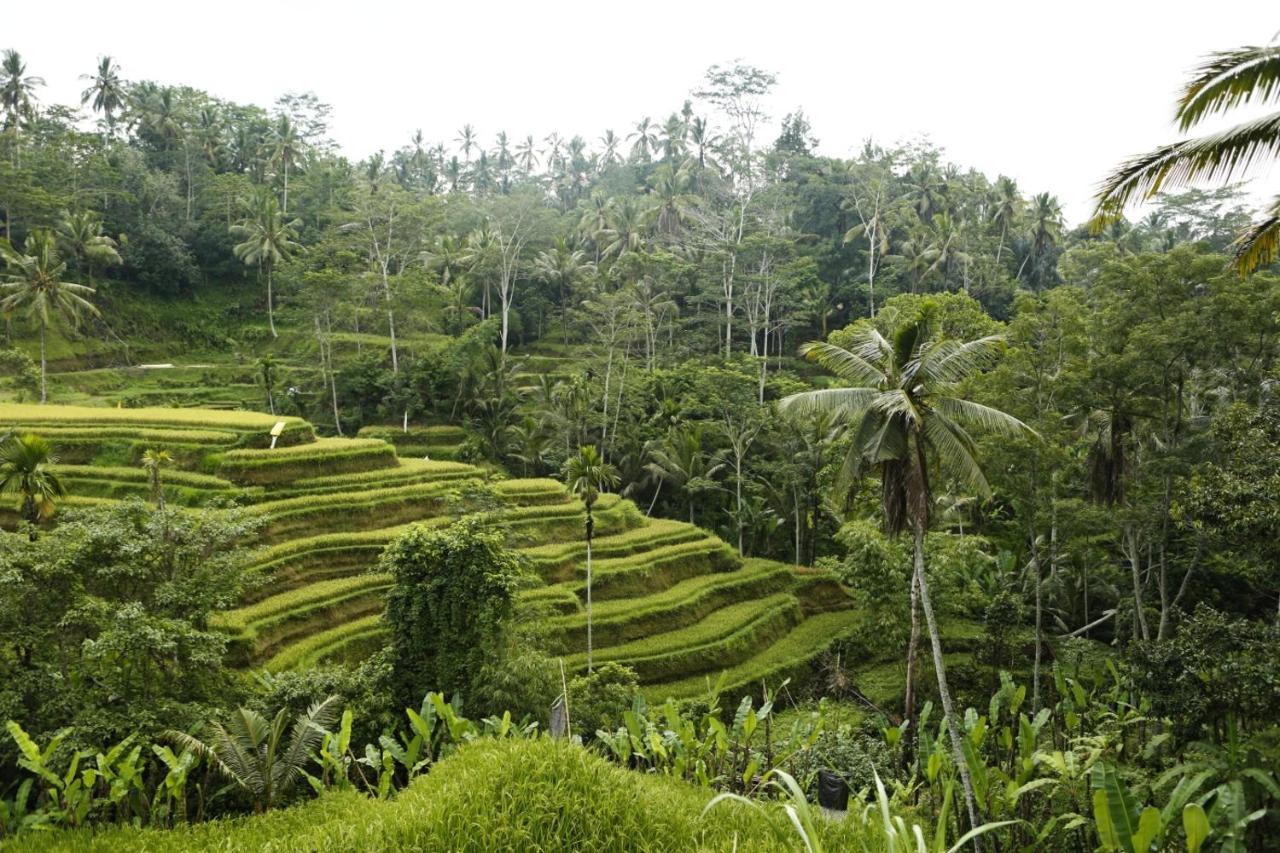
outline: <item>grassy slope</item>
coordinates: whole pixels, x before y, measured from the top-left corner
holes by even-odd
[[[535,741],[482,741],[466,746],[394,799],[382,803],[354,793],[330,794],[318,800],[261,816],[218,821],[176,830],[110,830],[96,834],[82,831],[27,836],[3,849],[39,851],[224,851],[323,852],[426,850],[477,851],[611,851],[623,850],[778,851],[799,849],[797,837],[778,807],[763,811],[728,803],[702,815],[711,793],[679,781],[627,771],[567,742],[542,739]],[[828,850],[852,849],[858,842],[851,824],[823,823],[822,834]]]

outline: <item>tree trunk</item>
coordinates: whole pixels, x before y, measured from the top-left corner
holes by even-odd
[[[269,327],[273,338],[279,338],[274,324],[273,303],[273,265],[267,264],[267,291],[268,309]]]
[[[929,632],[940,699],[942,704],[944,717],[953,749],[953,758],[960,776],[965,796],[970,828],[979,826],[975,794],[964,753],[962,737],[947,681],[939,628],[935,616],[928,588],[924,562],[924,526],[918,523],[914,527],[914,572],[919,588],[920,600]],[[974,850],[980,850],[980,841],[974,838]]]
[[[41,322],[40,329],[40,353],[41,375],[41,397],[40,401],[42,405],[47,402],[47,389],[46,380],[47,372],[45,335],[46,331],[45,324]]]
[[[904,718],[907,724],[907,742],[905,758],[909,759],[913,755],[918,732],[915,711],[915,697],[916,669],[920,632],[919,584],[913,567],[910,585],[910,634],[907,655],[904,706]]]
[[[586,611],[587,633],[587,665],[588,673],[592,673],[593,663],[593,633],[592,610],[592,545],[594,524],[593,513],[588,505],[586,523]]]
[[[1042,653],[1042,573],[1039,561],[1034,530],[1030,530],[1030,547],[1031,551],[1029,567],[1034,574],[1035,624],[1035,642],[1033,668],[1032,713],[1037,713],[1040,706],[1040,676]]]

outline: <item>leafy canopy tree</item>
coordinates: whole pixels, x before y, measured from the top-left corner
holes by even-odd
[[[500,649],[514,607],[514,597],[521,571],[518,555],[506,547],[501,532],[486,528],[478,517],[467,517],[441,531],[415,526],[392,543],[384,553],[378,566],[393,577],[384,618],[391,631],[390,649],[392,686],[398,701],[412,707],[428,691],[467,694],[476,675]]]
[[[1108,221],[1118,219],[1131,200],[1152,198],[1166,188],[1184,187],[1203,179],[1230,183],[1259,161],[1276,157],[1280,150],[1280,112],[1272,112],[1257,119],[1241,122],[1224,130],[1164,145],[1128,160],[1107,177],[1098,196],[1094,227],[1100,230]],[[1175,116],[1180,131],[1187,132],[1212,116],[1228,113],[1240,105],[1255,103],[1265,104],[1280,101],[1280,44],[1274,43],[1264,46],[1251,46],[1211,54],[1193,73],[1178,99]],[[1234,266],[1241,276],[1269,263],[1280,251],[1280,195],[1236,242]]]
[[[932,462],[980,495],[992,492],[977,460],[977,447],[965,424],[1012,434],[1030,431],[1022,422],[1003,412],[957,396],[957,386],[993,360],[1001,340],[996,335],[965,342],[950,340],[936,331],[937,307],[927,302],[917,314],[901,320],[890,341],[868,322],[856,326],[849,349],[826,342],[811,342],[801,348],[805,357],[821,365],[844,383],[844,387],[802,392],[783,399],[781,408],[812,412],[834,411],[854,423],[853,440],[841,477],[849,484],[870,468],[879,475],[886,531],[894,535],[909,527],[913,537],[913,595],[924,612],[930,637],[939,692],[955,758],[965,790],[971,825],[977,827],[977,806],[962,747],[962,737],[947,681],[939,630],[925,572],[925,540],[934,498],[929,476]],[[908,657],[908,686],[913,675],[914,646]],[[913,647],[919,629],[913,624]],[[912,600],[913,623],[917,606]],[[909,720],[915,711],[908,705]]]
[[[604,461],[595,445],[580,446],[578,453],[565,461],[564,473],[569,489],[582,500],[586,511],[585,530],[586,554],[587,671],[592,671],[593,657],[592,614],[592,545],[594,533],[594,521],[593,508],[602,491],[615,487],[619,481],[618,471],[613,465]]]
[[[52,517],[56,509],[55,500],[65,495],[65,488],[52,467],[57,462],[51,443],[34,433],[8,437],[0,447],[0,492],[21,495],[20,514],[31,526],[29,537],[34,541],[37,536],[36,525]]]
[[[0,285],[0,293],[6,294],[0,301],[0,309],[7,313],[23,310],[37,323],[40,335],[41,403],[47,402],[46,331],[51,322],[60,317],[75,325],[83,311],[97,316],[98,310],[86,297],[96,293],[92,287],[63,281],[62,277],[67,265],[58,257],[54,235],[48,229],[35,229],[28,235],[21,253],[0,242],[0,256],[8,271]]]

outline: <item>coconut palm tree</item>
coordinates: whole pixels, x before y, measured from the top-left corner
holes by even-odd
[[[53,516],[56,510],[55,499],[65,496],[65,489],[57,475],[51,468],[57,461],[50,443],[38,435],[24,434],[17,436],[9,436],[0,446],[0,492],[20,495],[20,514],[30,525],[29,538],[34,542],[37,537],[36,524]]]
[[[233,249],[236,257],[247,265],[257,265],[258,269],[266,272],[268,317],[270,330],[273,337],[278,337],[274,323],[273,284],[273,272],[276,264],[284,260],[294,251],[302,247],[297,243],[297,230],[302,224],[300,219],[286,220],[273,194],[267,191],[259,191],[243,202],[247,214],[238,224],[232,227],[232,234],[243,239]]]
[[[165,509],[165,502],[162,479],[162,469],[172,464],[173,458],[167,450],[147,449],[142,456],[142,466],[147,474],[152,498],[161,512]]]
[[[627,135],[627,140],[634,140],[630,154],[640,162],[645,163],[650,161],[653,151],[657,148],[659,140],[657,126],[653,124],[650,117],[646,116],[635,125],[635,131]]]
[[[468,123],[463,126],[455,139],[463,153],[465,163],[469,164],[470,160],[471,150],[478,148],[478,138],[473,126]]]
[[[125,107],[127,99],[124,83],[119,75],[119,68],[110,56],[101,56],[95,74],[81,75],[81,79],[90,81],[88,87],[83,90],[81,97],[82,105],[91,103],[92,111],[104,114],[109,129],[114,127],[116,113]]]
[[[1001,175],[993,188],[990,207],[990,220],[1001,228],[995,261],[999,264],[1006,239],[1010,228],[1015,222],[1023,207],[1024,203],[1015,181],[1011,178]]]
[[[1250,167],[1280,154],[1280,112],[1273,112],[1214,133],[1167,144],[1126,161],[1105,179],[1098,195],[1094,227],[1100,229],[1108,220],[1119,218],[1130,201],[1150,199],[1165,189],[1183,187],[1203,179],[1228,183],[1241,177]],[[1252,46],[1211,54],[1191,75],[1176,105],[1175,116],[1180,131],[1185,133],[1212,116],[1227,113],[1244,104],[1280,101],[1280,43],[1274,42],[1265,46]],[[1276,197],[1260,218],[1236,240],[1234,266],[1242,276],[1275,259],[1280,249],[1280,196]]]
[[[29,112],[34,100],[34,92],[37,87],[45,85],[44,78],[26,75],[26,65],[17,51],[12,49],[6,49],[0,62],[0,110],[4,111],[6,127],[15,128],[20,117]]]
[[[602,149],[600,157],[600,163],[602,170],[620,161],[618,151],[621,141],[615,132],[611,129],[607,129],[600,138]]]
[[[703,429],[698,425],[692,424],[673,428],[661,442],[653,443],[646,450],[651,460],[645,468],[658,479],[660,485],[669,481],[687,494],[690,523],[695,523],[695,508],[697,495],[715,488],[714,478],[725,468],[726,463],[721,453],[708,454],[703,449]]]
[[[1065,225],[1061,205],[1057,198],[1048,193],[1040,193],[1032,197],[1030,208],[1029,250],[1018,271],[1019,278],[1030,262],[1029,277],[1034,279],[1037,285],[1046,285],[1055,273],[1047,263],[1051,249],[1057,246],[1061,239]]]
[[[570,305],[569,299],[578,283],[595,271],[595,265],[587,260],[583,250],[572,248],[565,238],[561,237],[556,240],[554,251],[541,251],[534,263],[534,270],[539,278],[557,287],[562,318],[564,344],[568,346],[568,335],[567,318]]]
[[[103,233],[101,217],[94,212],[87,211],[64,212],[56,226],[56,237],[70,252],[76,260],[76,267],[87,275],[89,286],[93,286],[92,274],[95,266],[107,267],[122,264],[116,240]]]
[[[287,215],[290,170],[299,157],[302,143],[295,126],[286,114],[281,116],[272,130],[271,147],[272,160],[279,165],[282,171],[283,183],[281,210],[282,214]]]
[[[977,460],[976,445],[966,425],[1007,433],[1030,432],[1030,428],[1005,412],[954,396],[958,383],[993,361],[1001,341],[996,335],[960,343],[937,334],[930,308],[901,323],[889,341],[868,322],[857,328],[850,349],[823,342],[806,343],[801,352],[843,381],[844,387],[796,393],[780,403],[784,411],[839,413],[850,421],[854,438],[841,473],[843,483],[854,483],[868,468],[875,468],[881,482],[881,503],[887,532],[894,536],[909,527],[913,536],[912,609],[912,643],[908,656],[907,719],[913,721],[914,645],[918,636],[917,602],[924,613],[930,637],[939,692],[957,766],[962,778],[972,826],[978,826],[976,801],[962,749],[962,737],[947,681],[940,635],[925,571],[924,547],[933,501],[930,467],[939,467],[980,495],[990,495],[990,487]]]
[[[58,256],[54,235],[47,229],[35,229],[27,236],[22,251],[15,250],[6,243],[0,243],[0,259],[7,265],[0,291],[5,296],[0,301],[0,310],[9,315],[21,309],[38,324],[40,339],[41,386],[41,403],[47,402],[46,330],[59,317],[75,325],[83,311],[97,316],[99,310],[86,298],[96,292],[89,286],[61,281],[67,265]]]
[[[313,753],[319,747],[326,729],[336,721],[341,706],[338,696],[330,696],[294,718],[291,726],[287,708],[280,709],[271,722],[254,710],[240,707],[225,725],[216,721],[208,723],[201,739],[176,731],[166,731],[166,737],[209,762],[217,773],[249,794],[253,801],[255,812],[261,813],[279,804],[306,775],[304,769],[313,759]]]
[[[617,469],[611,464],[604,462],[597,448],[593,445],[580,446],[578,453],[566,460],[564,467],[564,473],[569,489],[582,500],[586,511],[585,531],[586,553],[586,609],[587,631],[587,670],[591,673],[593,661],[592,612],[592,546],[594,531],[593,507],[599,496],[600,492],[616,486],[619,481]]]
[[[538,157],[536,144],[532,135],[527,135],[523,142],[518,143],[515,149],[516,160],[527,179],[538,164]]]

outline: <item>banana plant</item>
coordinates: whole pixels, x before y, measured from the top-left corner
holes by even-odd
[[[1183,829],[1188,853],[1197,853],[1211,833],[1210,820],[1200,802],[1191,801],[1207,777],[1183,777],[1162,809],[1142,805],[1124,783],[1115,767],[1107,763],[1098,763],[1093,770],[1093,801],[1095,825],[1102,850],[1112,853],[1144,853],[1171,848],[1179,823]],[[1243,847],[1230,846],[1231,836],[1224,836],[1224,849],[1244,851]]]
[[[166,773],[158,785],[152,800],[152,820],[170,825],[180,822],[185,822],[187,818],[187,802],[186,787],[191,770],[197,765],[197,756],[190,749],[175,753],[168,745],[152,745],[152,751],[166,768]]]
[[[90,754],[85,751],[73,752],[66,769],[60,773],[54,770],[53,761],[70,731],[65,729],[55,734],[43,749],[27,734],[17,722],[12,720],[7,723],[7,729],[20,750],[19,766],[33,775],[43,785],[42,793],[47,801],[47,822],[74,827],[83,823],[93,804],[91,786],[86,786],[84,777],[79,773],[81,761]]]

